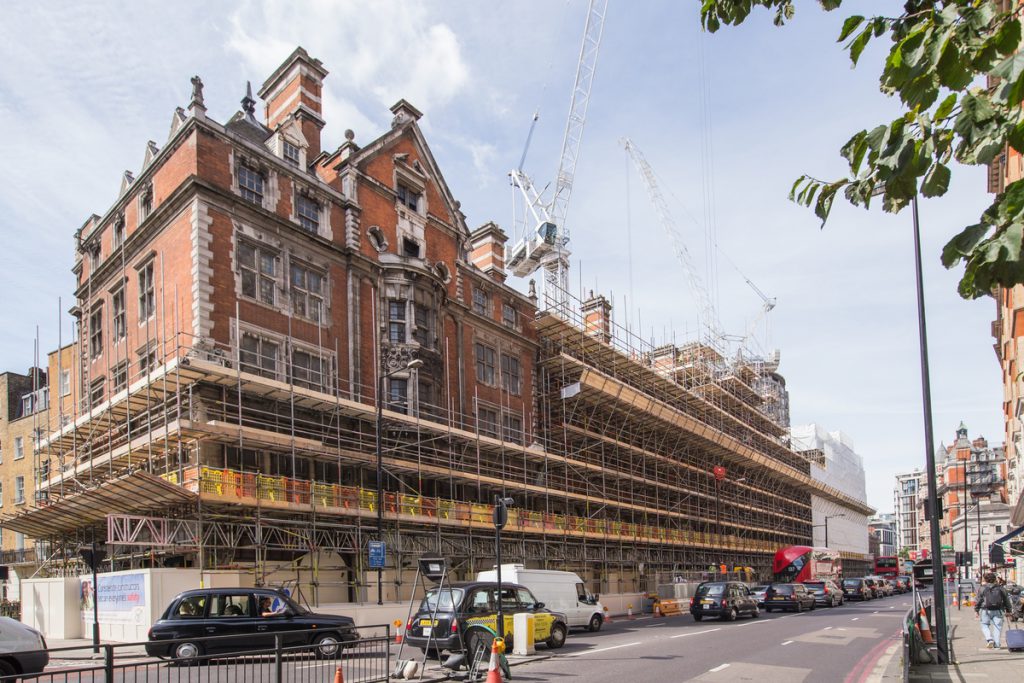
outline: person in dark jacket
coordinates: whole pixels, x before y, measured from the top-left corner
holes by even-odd
[[[1005,588],[997,584],[997,576],[993,573],[987,573],[984,578],[986,585],[982,590],[975,605],[975,612],[981,623],[981,628],[989,649],[1000,649],[1001,635],[1004,618],[1004,613],[1009,613],[1013,608],[1008,594]]]

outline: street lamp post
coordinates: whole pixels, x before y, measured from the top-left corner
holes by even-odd
[[[943,566],[941,553],[940,520],[940,504],[937,494],[937,483],[930,388],[930,380],[927,343],[926,318],[925,314],[917,192],[912,196],[912,209],[916,291],[919,332],[920,361],[928,495],[927,503],[930,507],[930,539],[933,550],[932,555],[934,609],[936,629],[935,634],[939,663],[949,663]]]
[[[379,370],[376,397],[376,459],[377,541],[383,541],[383,475],[382,452],[383,397],[385,387],[385,380],[398,372],[416,369],[423,366],[423,361],[419,359],[413,359],[403,365],[385,373],[383,362]],[[377,566],[377,579],[378,589],[377,604],[382,606],[382,578],[383,566]]]
[[[834,518],[845,518],[847,514],[843,513],[839,513],[841,514],[827,515],[826,514],[824,524],[820,525],[813,525],[811,529],[816,528],[824,527],[825,531],[824,538],[824,544],[826,548],[829,546],[828,537],[828,520]],[[813,543],[813,537],[812,540]]]
[[[967,500],[968,496],[967,491],[967,462],[965,459],[962,463],[962,475],[963,493],[962,497],[963,501],[963,512],[964,540],[963,553],[961,561],[961,565],[958,570],[962,579],[967,578],[965,575],[965,570],[968,547],[968,530],[967,517],[968,509]]]
[[[496,626],[497,637],[504,640],[504,628],[502,604],[501,549],[501,531],[507,522],[508,514],[508,507],[514,506],[514,499],[496,495],[493,518],[496,534],[495,538],[497,591],[496,600],[497,605]]]

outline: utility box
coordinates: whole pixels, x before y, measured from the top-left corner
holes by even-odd
[[[535,652],[535,618],[533,614],[527,613],[518,613],[513,616],[513,654],[520,655],[533,655]]]

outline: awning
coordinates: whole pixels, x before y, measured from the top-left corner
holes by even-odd
[[[31,538],[46,538],[103,522],[109,514],[137,514],[191,502],[197,499],[197,494],[143,471],[136,471],[99,484],[82,492],[61,498],[53,502],[14,514],[0,517],[0,524],[3,528],[22,533]]]

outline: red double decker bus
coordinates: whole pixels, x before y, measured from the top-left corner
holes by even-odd
[[[897,577],[900,573],[900,559],[896,556],[880,556],[875,558],[874,565],[874,574],[886,578]]]
[[[838,580],[842,573],[842,563],[839,553],[825,548],[815,548],[808,546],[788,546],[777,551],[773,561],[773,573],[775,582],[788,583],[796,583],[808,581],[818,581],[826,579]]]

